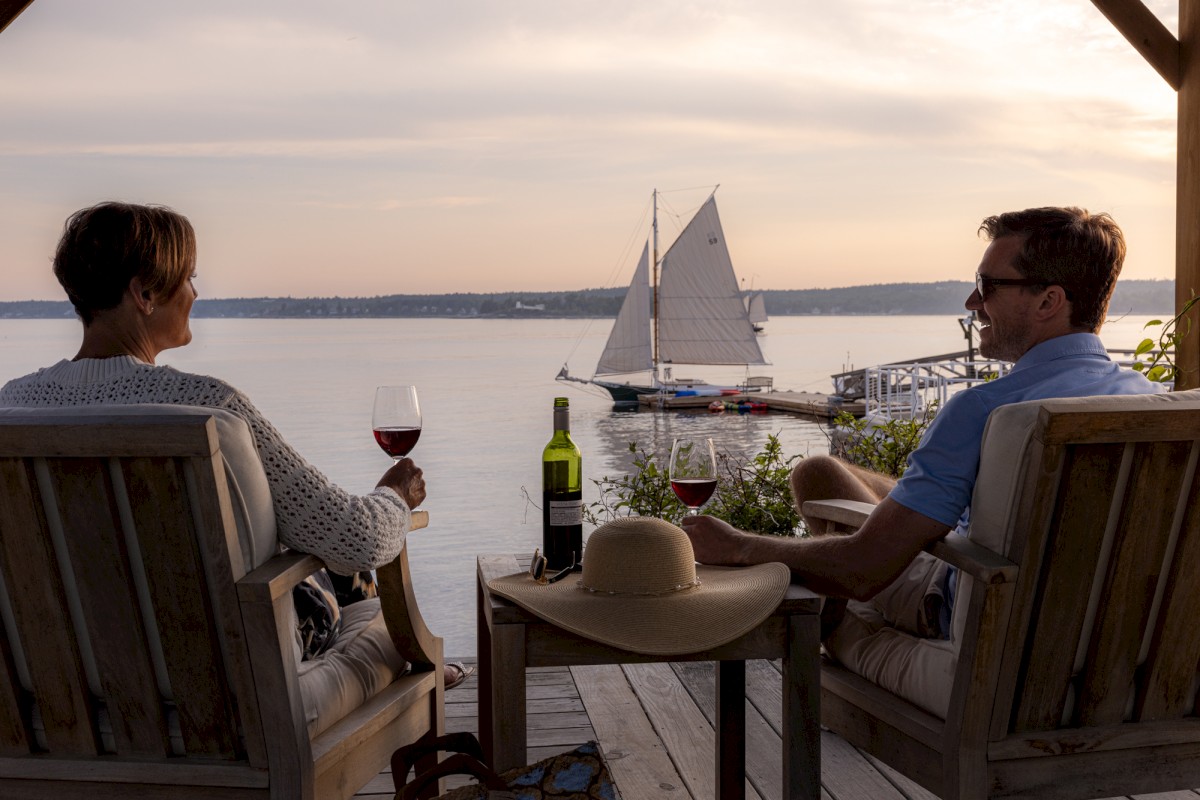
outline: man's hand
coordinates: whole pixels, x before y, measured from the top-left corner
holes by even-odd
[[[746,535],[720,519],[705,515],[683,517],[681,526],[691,540],[696,561],[701,563],[725,566],[738,566],[744,564],[740,539]]]
[[[396,462],[381,478],[376,486],[385,486],[397,492],[405,501],[411,510],[417,508],[426,497],[426,489],[422,471],[411,459],[405,458]]]

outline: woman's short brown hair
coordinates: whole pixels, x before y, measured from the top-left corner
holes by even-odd
[[[54,257],[54,273],[84,324],[90,324],[97,312],[117,307],[130,283],[136,276],[146,291],[171,297],[193,273],[196,261],[196,242],[194,230],[187,218],[166,207],[106,202],[74,212],[67,220]]]

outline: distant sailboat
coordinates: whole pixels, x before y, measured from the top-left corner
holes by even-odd
[[[746,295],[744,299],[748,317],[752,325],[755,332],[759,333],[763,331],[762,323],[768,322],[768,316],[765,307],[765,303],[763,294],[760,290],[759,292],[751,292]]]
[[[758,343],[734,273],[713,194],[709,196],[659,263],[658,258],[657,190],[654,192],[653,238],[645,246],[606,345],[591,379],[573,378],[565,364],[556,379],[592,384],[606,389],[616,403],[636,403],[640,395],[691,389],[701,391],[720,389],[699,380],[672,379],[671,365],[754,365],[767,363]],[[601,378],[649,372],[649,380],[621,382]]]

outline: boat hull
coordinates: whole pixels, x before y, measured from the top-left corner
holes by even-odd
[[[651,386],[641,386],[597,380],[592,380],[593,384],[599,386],[607,391],[615,403],[632,403],[637,404],[642,395],[656,394],[659,390]]]

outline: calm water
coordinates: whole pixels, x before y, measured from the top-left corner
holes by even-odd
[[[827,441],[822,425],[782,414],[736,416],[699,413],[614,413],[607,397],[577,385],[556,383],[553,378],[568,355],[573,374],[589,376],[607,336],[611,320],[193,320],[194,341],[188,347],[161,355],[160,363],[219,377],[244,390],[301,453],[336,482],[355,493],[369,491],[390,462],[370,436],[373,389],[380,384],[413,383],[420,388],[425,430],[413,456],[426,472],[431,527],[410,537],[410,552],[421,609],[432,630],[446,638],[446,653],[459,657],[474,654],[474,557],[476,553],[529,551],[540,543],[540,511],[525,497],[540,495],[540,453],[551,432],[551,398],[565,394],[571,398],[572,435],[582,449],[587,480],[628,472],[630,440],[668,452],[673,436],[701,431],[714,437],[723,450],[745,453],[757,451],[771,432],[779,434],[787,455],[826,451]],[[831,372],[965,349],[960,327],[954,317],[786,317],[771,319],[762,342],[772,366],[753,372],[772,375],[778,388],[828,393]],[[77,352],[79,323],[63,320],[0,320],[0,381],[21,375]],[[1147,318],[1128,318],[1107,325],[1103,337],[1109,348],[1133,348]],[[698,369],[677,371],[677,377],[703,377],[714,382],[737,382],[743,370]],[[584,501],[596,500],[595,488],[588,482]]]

